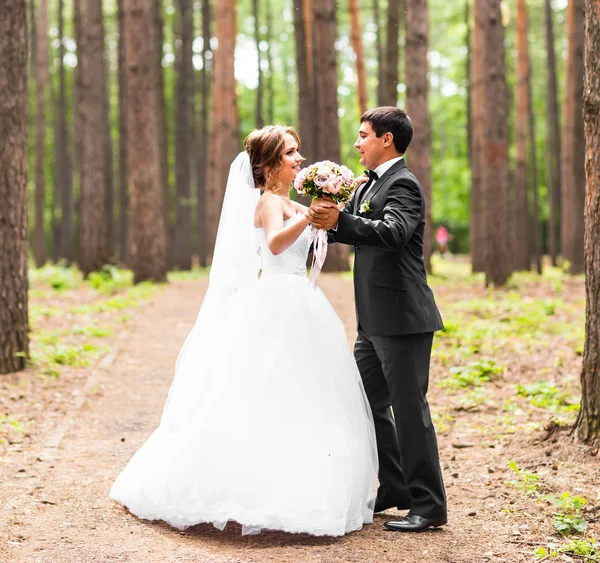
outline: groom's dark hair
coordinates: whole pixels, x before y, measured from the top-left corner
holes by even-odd
[[[384,106],[369,110],[362,115],[361,119],[361,123],[368,122],[371,126],[378,138],[388,132],[392,133],[394,145],[398,153],[403,154],[405,153],[413,137],[413,125],[408,115],[402,110],[394,106]]]

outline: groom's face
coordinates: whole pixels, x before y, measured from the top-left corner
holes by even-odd
[[[374,169],[384,160],[383,155],[385,148],[385,136],[378,138],[370,123],[366,121],[360,124],[358,136],[354,146],[358,150],[360,157],[360,164],[369,169]]]

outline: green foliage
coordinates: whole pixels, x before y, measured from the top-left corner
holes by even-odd
[[[111,265],[105,265],[101,270],[90,273],[86,281],[88,285],[95,289],[98,292],[104,294],[113,294],[124,288],[132,285],[133,281],[133,273],[129,270],[123,270]]]
[[[559,393],[555,384],[547,381],[539,381],[534,383],[518,384],[514,387],[518,396],[522,397],[529,398],[532,405],[550,410],[554,412],[559,411],[567,411],[578,410],[579,405],[573,402],[573,396],[563,393]]]
[[[33,421],[22,422],[16,417],[6,414],[0,414],[0,444],[4,443],[8,439],[9,439],[16,434],[26,434],[28,430],[33,423]]]
[[[558,558],[560,553],[573,556],[580,556],[587,561],[600,561],[600,543],[593,538],[581,539],[575,538],[564,542],[560,547],[553,543],[548,543],[547,546],[537,548],[533,554],[536,561]]]
[[[568,535],[574,533],[583,533],[587,527],[587,520],[581,515],[582,508],[589,502],[585,498],[578,496],[572,496],[570,492],[564,492],[555,502],[559,509],[555,515],[555,519],[553,525],[555,529],[563,535]]]
[[[529,496],[537,496],[540,490],[539,478],[537,474],[524,468],[519,468],[515,461],[510,461],[509,464],[510,469],[516,474],[517,478],[509,481],[509,484],[522,491]]]
[[[458,366],[450,368],[451,376],[442,381],[442,386],[463,388],[467,387],[478,386],[483,383],[490,382],[504,371],[503,367],[496,365],[495,360],[491,359],[481,359],[469,363],[465,366]]]

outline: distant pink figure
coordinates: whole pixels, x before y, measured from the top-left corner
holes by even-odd
[[[445,255],[448,251],[448,243],[450,236],[447,229],[444,225],[440,225],[437,229],[435,234],[436,246],[438,251],[441,255]]]

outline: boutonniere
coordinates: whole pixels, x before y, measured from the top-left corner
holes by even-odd
[[[366,200],[361,204],[359,209],[360,213],[366,213],[371,211],[371,200]]]

